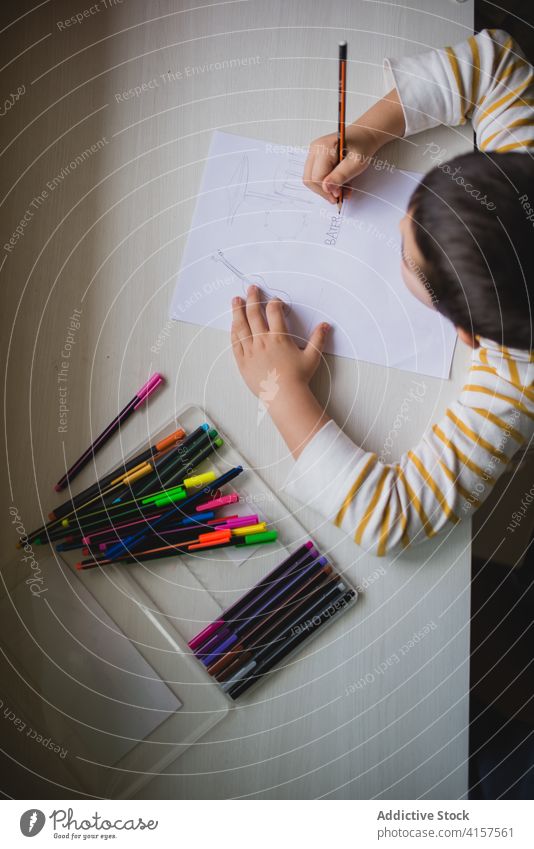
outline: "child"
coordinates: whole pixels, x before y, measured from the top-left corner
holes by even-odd
[[[393,465],[380,462],[377,455],[356,446],[324,412],[308,386],[319,363],[329,327],[324,323],[315,328],[304,351],[287,335],[282,302],[271,299],[263,311],[260,290],[251,286],[246,302],[236,297],[233,302],[232,346],[241,375],[256,396],[269,372],[277,372],[278,391],[267,409],[297,462],[285,490],[311,505],[377,555],[398,551],[454,525],[485,499],[515,453],[527,446],[534,432],[534,363],[531,316],[534,273],[534,165],[529,152],[534,149],[534,72],[511,37],[502,31],[486,30],[455,47],[384,63],[396,87],[347,129],[348,155],[336,168],[336,135],[322,137],[311,145],[305,168],[304,183],[334,204],[343,185],[361,173],[379,148],[394,137],[408,136],[441,123],[456,125],[472,120],[479,151],[438,165],[418,184],[401,224],[403,281],[417,298],[452,321],[462,341],[473,348],[472,366],[459,398],[414,448]]]

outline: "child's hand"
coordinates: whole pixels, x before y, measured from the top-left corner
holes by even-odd
[[[284,302],[278,299],[268,300],[264,314],[263,307],[265,302],[258,287],[250,286],[246,303],[239,296],[233,299],[233,321],[231,335],[233,350],[239,370],[245,382],[254,395],[270,402],[288,395],[309,383],[320,362],[322,352],[329,328],[328,324],[319,324],[314,330],[305,348],[301,351],[288,332],[284,316]]]
[[[312,142],[305,165],[303,180],[305,185],[332,203],[337,202],[342,186],[346,186],[352,179],[363,172],[368,166],[377,149],[374,134],[368,129],[352,125],[346,128],[346,156],[338,165],[338,139],[335,133],[321,137]]]
[[[346,127],[346,156],[338,165],[337,134],[325,135],[312,143],[305,165],[304,174],[304,184],[331,202],[337,202],[342,187],[366,169],[376,152],[385,144],[395,138],[403,137],[406,128],[403,109],[396,88],[392,90],[376,103],[356,121]],[[348,186],[345,191],[351,191]]]
[[[239,370],[249,389],[261,400],[294,457],[298,457],[304,448],[329,419],[308,385],[319,364],[329,326],[323,323],[315,328],[304,350],[300,350],[288,333],[284,315],[284,303],[278,299],[270,300],[267,304],[264,316],[262,294],[258,287],[250,286],[246,303],[239,297],[233,299],[233,321],[231,335],[233,349]]]

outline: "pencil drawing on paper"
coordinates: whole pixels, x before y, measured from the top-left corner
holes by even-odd
[[[221,262],[237,279],[241,281],[245,298],[247,294],[247,286],[254,285],[259,286],[263,293],[270,298],[279,298],[284,301],[288,308],[292,303],[290,295],[285,291],[268,286],[263,276],[256,274],[245,274],[229,261],[221,249],[217,249],[217,251],[212,255],[212,259],[217,262]]]
[[[273,211],[273,203],[277,209],[295,210],[307,210],[314,204],[306,195],[307,190],[302,183],[302,167],[294,157],[289,162],[278,166],[265,191],[250,186],[250,166],[247,154],[242,155],[228,185],[228,205],[227,224],[231,227],[238,212],[243,204],[252,199],[265,201],[267,215]],[[307,224],[307,220],[303,217],[298,229]]]

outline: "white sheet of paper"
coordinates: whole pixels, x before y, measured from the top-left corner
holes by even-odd
[[[304,341],[315,324],[326,319],[333,327],[326,352],[441,378],[448,378],[457,333],[449,322],[417,301],[404,286],[400,271],[400,236],[398,226],[420,174],[372,165],[357,180],[355,189],[338,216],[337,209],[302,185],[305,155],[302,151],[218,131],[214,133],[172,303],[171,318],[195,324],[230,329],[232,295],[244,295],[248,284],[257,283],[268,295],[281,297],[290,304],[289,330]]]

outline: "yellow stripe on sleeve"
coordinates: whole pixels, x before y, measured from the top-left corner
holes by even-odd
[[[404,549],[410,546],[410,540],[407,527],[408,523],[408,519],[406,514],[403,511],[400,515],[400,522],[402,530],[401,543]]]
[[[526,67],[526,63],[521,57],[517,57],[513,62],[511,62],[499,76],[495,76],[494,83],[494,87],[505,81],[509,77],[518,69],[522,67]]]
[[[525,97],[513,103],[508,106],[509,109],[514,108],[521,106],[534,106],[534,98]]]
[[[333,523],[338,527],[340,527],[346,514],[347,510],[368,473],[377,461],[377,457],[374,453],[369,459],[360,473],[349,491]]]
[[[529,411],[524,404],[511,397],[501,394],[479,385],[469,384],[463,387],[463,391],[470,391],[489,395],[494,399],[502,400],[509,404],[523,413],[532,420],[534,420],[534,414]]]
[[[419,473],[431,489],[439,503],[443,512],[447,519],[453,523],[457,523],[459,519],[449,506],[441,490],[432,477],[424,465],[416,455],[412,451],[408,451],[408,456],[411,461],[416,467]]]
[[[497,457],[502,462],[507,463],[509,459],[506,454],[494,446],[475,432],[469,427],[449,409],[446,412],[447,417],[451,420],[462,433],[470,439],[476,446],[480,446],[493,456]]]
[[[460,105],[461,123],[465,123],[466,108],[464,87],[462,77],[461,75],[457,58],[452,47],[446,47],[445,50],[447,54],[456,83],[458,92],[460,99]]]
[[[386,548],[388,537],[389,524],[390,510],[390,505],[388,501],[384,514],[384,517],[381,525],[380,536],[378,545],[377,550],[377,556],[383,556],[386,552]]]
[[[478,502],[478,499],[471,493],[467,491],[459,481],[458,478],[450,468],[440,459],[438,461],[440,465],[444,472],[454,485],[458,492],[466,499],[470,499]]]
[[[493,376],[499,377],[499,374],[496,368],[492,366],[486,365],[481,366],[477,365],[472,365],[469,371],[475,371],[487,373],[491,374]]]
[[[513,386],[530,401],[534,401],[534,390],[522,384],[521,384],[519,375],[515,361],[511,360],[508,364],[510,373],[512,373],[512,363],[515,368],[515,372],[517,376],[518,383],[512,379],[508,380],[503,377],[502,379]],[[499,372],[492,366],[484,367],[486,366],[471,366],[470,371],[486,372],[494,376],[500,377]]]
[[[400,479],[404,485],[411,502],[413,503],[418,514],[426,535],[429,538],[433,537],[436,533],[432,527],[424,509],[419,499],[408,482],[402,468],[397,467],[398,474]]]
[[[525,117],[517,120],[491,134],[490,136],[486,137],[480,145],[480,150],[486,150],[488,146],[496,137],[502,133],[510,131],[517,128],[526,126],[534,128],[534,117]]]
[[[483,120],[498,109],[498,108],[514,98],[520,98],[522,93],[529,87],[533,79],[533,73],[531,72],[525,81],[516,88],[493,103],[493,104],[483,111],[477,123],[477,130]]]
[[[484,477],[487,473],[472,461],[449,439],[445,435],[438,425],[433,425],[432,430],[438,437],[455,455],[462,463],[479,477]],[[495,483],[495,479],[487,474],[487,481],[493,484]]]
[[[517,150],[520,148],[529,148],[534,147],[534,139],[527,139],[525,140],[519,141],[511,143],[494,148],[493,152],[502,153],[508,152],[513,150]]]
[[[384,468],[382,472],[375,490],[374,494],[369,503],[365,513],[358,526],[354,538],[356,543],[361,545],[363,534],[377,504],[383,489],[388,473],[388,469]]]
[[[525,438],[519,431],[508,424],[502,419],[489,411],[482,408],[473,407],[472,409],[478,414],[484,417],[504,431],[510,434],[514,440],[520,444],[524,444]]]

